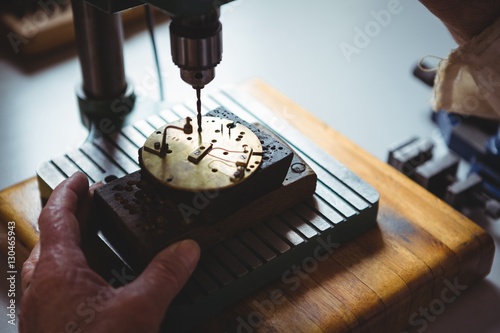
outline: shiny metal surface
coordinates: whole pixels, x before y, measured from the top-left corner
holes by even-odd
[[[170,26],[171,53],[173,62],[180,68],[181,74],[181,78],[196,89],[202,88],[209,83],[215,78],[215,67],[222,61],[222,25],[219,20],[220,10],[214,10],[204,15],[194,17],[180,18],[174,18]]]
[[[212,68],[221,62],[222,55],[222,26],[212,35],[203,38],[193,37],[194,38],[180,36],[176,35],[174,31],[171,31],[171,37],[172,57],[175,64],[183,69],[188,69],[197,70],[201,69]]]
[[[83,81],[83,90],[89,98],[100,100],[112,99],[120,96],[125,90],[127,86],[125,76],[123,54],[123,38],[122,23],[120,14],[107,14],[82,0],[72,0],[72,4],[77,45],[81,66]]]
[[[201,133],[196,132],[186,133],[180,130],[186,120],[182,119],[163,126],[149,136],[140,152],[141,165],[146,172],[159,183],[172,189],[190,192],[207,191],[216,191],[232,187],[246,181],[259,167],[262,160],[263,149],[259,139],[249,128],[229,120],[216,117],[202,117],[203,129]],[[160,152],[162,147],[161,142],[166,129],[166,142],[168,146],[168,153],[162,156]]]

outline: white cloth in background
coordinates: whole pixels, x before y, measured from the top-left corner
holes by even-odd
[[[500,119],[500,17],[496,22],[462,46],[452,51],[448,58],[441,61],[438,67],[434,88],[434,95],[432,103],[435,110],[445,109],[447,111],[493,119]]]

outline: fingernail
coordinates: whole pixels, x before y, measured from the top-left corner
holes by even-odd
[[[178,243],[178,244],[174,250],[174,254],[180,258],[185,262],[187,268],[191,273],[195,268],[199,259],[200,253],[200,249],[198,245],[195,241],[191,240],[185,240]]]

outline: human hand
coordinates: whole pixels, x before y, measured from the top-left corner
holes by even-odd
[[[419,0],[423,4],[443,22],[459,45],[463,45],[473,37],[479,34],[487,27],[493,23],[496,19],[500,17],[500,1],[496,0]]]
[[[22,284],[24,292],[21,302],[20,324],[19,333],[42,333],[78,332],[107,333],[112,332],[129,333],[140,333],[158,332],[161,322],[170,303],[185,283],[195,268],[201,251],[195,241],[184,241],[174,244],[158,254],[140,276],[134,281],[126,286],[115,289],[89,268],[80,246],[80,234],[85,227],[91,197],[89,192],[87,178],[81,173],[77,173],[56,188],[42,211],[39,219],[40,237],[40,245],[35,247],[30,257],[24,265],[22,273]],[[95,316],[81,315],[82,307],[94,301]]]

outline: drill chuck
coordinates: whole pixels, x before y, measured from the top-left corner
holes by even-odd
[[[220,11],[215,9],[209,13],[194,17],[186,18],[174,17],[171,23],[170,28],[171,51],[173,61],[180,69],[182,79],[196,89],[200,89],[213,80],[215,76],[215,68],[220,62],[222,58],[222,26],[219,20]]]

